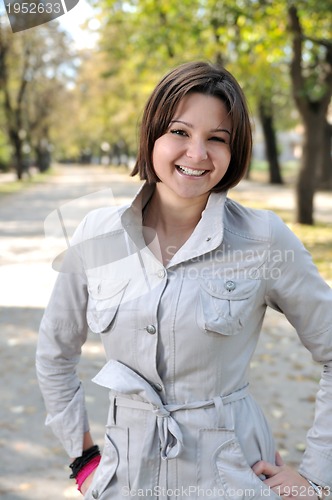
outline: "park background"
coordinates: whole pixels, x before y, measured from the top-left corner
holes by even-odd
[[[81,0],[71,13],[41,26],[13,34],[4,11],[0,11],[0,322],[2,404],[0,410],[0,497],[6,500],[79,498],[68,478],[67,457],[49,431],[43,427],[45,415],[34,372],[34,356],[39,322],[55,277],[50,264],[64,244],[60,236],[44,239],[43,223],[52,211],[74,202],[69,223],[73,229],[84,211],[110,202],[109,193],[103,190],[110,187],[114,203],[128,202],[140,184],[128,175],[135,159],[138,127],[144,103],[156,83],[167,70],[183,62],[200,58],[225,65],[239,80],[248,99],[254,128],[254,153],[248,177],[229,195],[249,206],[274,209],[299,237],[310,251],[323,277],[332,284],[332,162],[331,151],[332,129],[332,0],[181,0],[131,0],[127,1],[99,0],[90,3],[90,16],[81,27],[81,38],[71,38],[80,20]],[[305,434],[313,414],[315,390],[320,371],[300,344],[292,328],[276,313],[269,312],[263,327],[262,338],[253,362],[253,389],[272,425],[279,449],[287,462],[297,466],[305,445]],[[95,437],[101,445],[106,412],[105,395],[89,381],[104,362],[98,339],[90,337],[84,351],[81,375],[87,386],[87,401]],[[62,21],[71,15],[69,26]]]

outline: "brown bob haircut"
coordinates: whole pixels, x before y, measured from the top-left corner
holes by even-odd
[[[252,150],[252,132],[246,100],[241,88],[235,78],[223,67],[206,62],[193,62],[183,64],[166,74],[153,91],[145,107],[141,124],[137,160],[131,175],[139,175],[141,179],[151,183],[160,182],[154,170],[152,159],[152,154],[155,142],[158,138],[165,134],[181,100],[189,93],[198,93],[219,98],[226,106],[232,121],[232,130],[230,142],[231,150],[231,160],[227,171],[223,178],[212,190],[216,192],[224,191],[238,184],[245,174],[249,164]]]

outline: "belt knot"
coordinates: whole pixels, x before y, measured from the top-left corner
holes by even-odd
[[[157,417],[164,418],[170,417],[171,413],[165,407],[165,406],[158,407],[154,406],[153,412]]]
[[[175,458],[181,451],[183,447],[183,438],[181,430],[178,424],[171,414],[171,411],[168,410],[166,406],[161,406],[159,407],[154,407],[153,412],[157,418],[157,425],[160,443],[160,448],[161,458],[165,460]]]

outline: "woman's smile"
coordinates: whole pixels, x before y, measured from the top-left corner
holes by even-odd
[[[181,175],[185,175],[191,177],[200,177],[204,175],[208,172],[208,170],[204,170],[192,169],[192,168],[181,165],[176,165],[176,168]]]

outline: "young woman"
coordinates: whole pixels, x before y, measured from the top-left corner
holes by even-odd
[[[230,498],[291,497],[314,498],[332,488],[332,292],[320,277],[307,251],[277,216],[271,212],[248,209],[227,198],[227,190],[237,184],[245,174],[250,158],[252,144],[250,123],[244,96],[234,77],[223,68],[203,62],[183,64],[166,75],[156,87],[147,103],[142,120],[138,156],[133,173],[146,181],[131,205],[120,208],[107,208],[91,212],[77,229],[41,324],[37,356],[37,372],[48,412],[47,421],[72,459],[72,474],[86,499],[119,500],[127,496],[134,498]],[[299,472],[283,464],[276,450],[270,429],[260,409],[249,393],[248,367],[256,346],[267,305],[283,312],[296,329],[304,345],[324,367],[317,400],[316,412]],[[90,435],[82,387],[75,371],[88,328],[101,335],[108,361],[93,381],[109,389],[110,407],[102,458]]]

